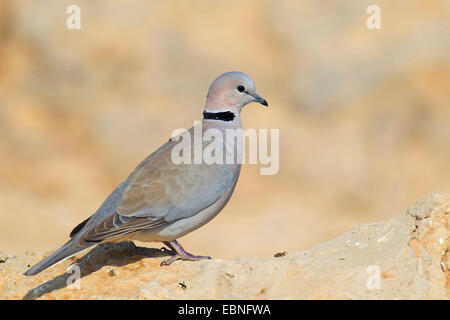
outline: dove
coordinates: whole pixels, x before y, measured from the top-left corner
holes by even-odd
[[[253,80],[245,73],[233,71],[222,74],[213,81],[208,91],[201,126],[202,135],[212,129],[224,135],[221,139],[216,133],[214,142],[219,144],[224,158],[232,158],[237,161],[217,161],[213,163],[189,161],[178,163],[173,160],[173,150],[181,140],[179,136],[174,136],[140,163],[136,168],[106,199],[94,214],[75,227],[70,234],[70,240],[61,247],[25,272],[29,276],[34,275],[58,263],[100,243],[138,240],[146,242],[163,242],[171,251],[171,257],[160,264],[168,265],[177,260],[185,260],[194,261],[211,257],[190,254],[181,246],[177,239],[201,227],[211,220],[225,207],[235,188],[241,169],[241,163],[238,158],[239,151],[242,147],[242,139],[227,139],[227,132],[237,132],[242,129],[240,114],[243,107],[252,102],[257,102],[268,107],[268,102],[257,94]],[[196,139],[192,137],[191,151],[187,158],[195,159],[194,149],[205,151],[212,139]],[[194,136],[195,126],[186,131],[190,136]]]

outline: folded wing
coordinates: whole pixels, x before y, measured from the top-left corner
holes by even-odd
[[[224,164],[176,164],[172,162],[170,150],[173,143],[169,142],[145,160],[129,177],[129,183],[123,193],[114,213],[100,223],[85,235],[85,240],[90,241],[100,241],[145,229],[151,229],[174,221],[192,216],[213,204],[220,198],[222,194],[232,186],[235,173],[235,166]]]

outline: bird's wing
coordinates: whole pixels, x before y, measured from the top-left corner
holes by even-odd
[[[115,212],[86,234],[86,241],[101,241],[107,238],[152,228],[180,219],[192,216],[213,204],[232,186],[236,173],[235,166],[226,164],[175,164],[171,159],[171,151],[175,143],[171,140],[142,162],[129,177],[129,183],[117,205]]]

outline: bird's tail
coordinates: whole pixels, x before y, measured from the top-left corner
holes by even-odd
[[[34,275],[42,271],[55,264],[71,257],[78,253],[83,251],[96,244],[96,243],[85,243],[81,244],[79,239],[73,238],[49,256],[45,258],[25,272],[25,275],[29,276]]]

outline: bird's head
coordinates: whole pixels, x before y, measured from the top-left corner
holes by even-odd
[[[267,101],[257,94],[254,83],[250,77],[244,73],[240,72],[228,72],[221,75],[214,80],[209,89],[206,102],[205,109],[206,112],[225,112],[229,111],[235,113],[239,113],[242,108],[249,103],[253,102],[257,102],[265,106],[268,106]]]

